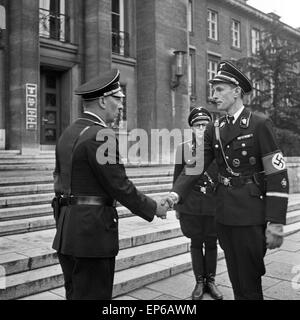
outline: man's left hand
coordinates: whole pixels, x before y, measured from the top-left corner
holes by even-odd
[[[266,244],[268,249],[273,249],[278,248],[282,245],[283,241],[283,225],[281,224],[273,223],[269,222],[266,229],[265,233],[266,237]]]

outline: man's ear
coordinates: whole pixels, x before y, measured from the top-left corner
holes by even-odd
[[[237,97],[241,95],[242,91],[241,92],[241,87],[237,86],[235,88],[235,97]]]
[[[106,109],[105,103],[105,99],[102,95],[100,98],[99,96],[98,103],[100,107],[100,108],[105,109]]]

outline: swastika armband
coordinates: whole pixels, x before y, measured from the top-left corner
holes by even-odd
[[[276,151],[276,152],[269,154],[262,158],[264,169],[266,175],[269,175],[281,172],[285,170],[286,170],[286,165],[283,155],[280,151]]]

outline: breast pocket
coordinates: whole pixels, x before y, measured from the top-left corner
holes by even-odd
[[[253,147],[254,143],[254,142],[253,138],[248,138],[250,139],[240,140],[235,140],[233,143],[233,149],[235,150],[244,149],[248,149]]]

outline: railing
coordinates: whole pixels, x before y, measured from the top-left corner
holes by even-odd
[[[39,8],[39,32],[40,36],[45,38],[54,39],[63,42],[70,42],[70,37],[69,16],[44,9]]]
[[[129,56],[129,34],[126,32],[121,31],[117,30],[113,30],[112,33],[112,52],[123,56]]]

